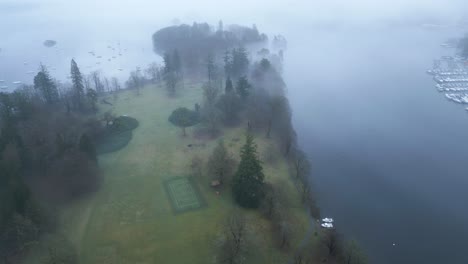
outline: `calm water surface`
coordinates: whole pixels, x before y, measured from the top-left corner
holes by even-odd
[[[443,41],[460,33],[455,30],[429,30],[421,28],[387,28],[383,30],[370,29],[314,31],[305,39],[298,36],[289,37],[290,43],[285,74],[294,115],[294,121],[301,145],[309,155],[313,165],[313,182],[324,215],[334,217],[339,230],[348,237],[357,239],[368,252],[372,263],[392,264],[417,263],[433,264],[448,263],[468,263],[468,204],[468,114],[462,106],[447,101],[441,93],[437,92],[431,79],[424,71],[431,66],[434,58],[452,52],[439,46]]]

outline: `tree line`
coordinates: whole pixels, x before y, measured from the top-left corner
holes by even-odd
[[[274,153],[278,152],[289,164],[291,177],[295,184],[302,204],[306,207],[314,219],[320,219],[320,213],[310,182],[311,165],[306,155],[298,144],[291,120],[291,110],[285,92],[286,85],[281,76],[283,56],[283,51],[286,47],[286,39],[279,35],[274,38],[274,52],[262,47],[254,57],[244,45],[232,48],[228,46],[221,52],[205,54],[202,65],[205,70],[199,71],[197,77],[205,80],[203,87],[203,101],[190,109],[183,107],[175,110],[169,119],[175,125],[181,127],[185,137],[187,128],[201,123],[197,130],[206,128],[207,133],[216,138],[223,127],[246,125],[246,140],[240,152],[240,160],[236,162],[223,141],[219,142],[206,162],[196,155],[192,160],[191,167],[195,176],[200,177],[204,172],[224,188],[230,188],[235,202],[242,207],[258,210],[271,224],[272,235],[278,248],[292,254],[294,263],[318,263],[326,260],[332,263],[366,263],[365,256],[354,242],[344,242],[335,230],[323,230],[315,234],[319,239],[319,245],[310,245],[294,253],[292,242],[295,220],[290,211],[290,200],[279,185],[266,181],[263,169],[264,162],[275,162]],[[250,247],[246,219],[237,211],[230,215],[223,225],[223,232],[215,242],[219,250],[218,263],[240,263],[244,261]],[[274,143],[268,150],[268,159],[261,159],[254,137],[265,137]],[[191,58],[183,53],[179,53],[182,66]],[[165,58],[166,69],[169,60]]]
[[[225,27],[221,20],[216,29],[205,23],[194,23],[190,26],[185,24],[176,26],[166,27],[154,33],[152,38],[153,42],[154,51],[158,54],[162,56],[167,53],[177,50],[184,59],[182,66],[183,70],[188,74],[199,74],[205,62],[205,58],[211,54],[217,54],[224,51],[229,48],[267,41],[267,35],[259,33],[255,25],[251,27],[247,27],[235,25]]]
[[[92,74],[89,79],[82,75],[76,62],[72,59],[70,69],[71,84],[65,87],[55,80],[44,65],[40,65],[32,86],[26,85],[10,93],[0,93],[0,200],[0,257],[3,263],[17,263],[24,252],[38,246],[36,242],[47,233],[55,237],[56,220],[54,207],[97,189],[100,181],[95,143],[96,136],[102,131],[101,123],[96,117],[98,95],[107,84],[103,84],[98,74]],[[63,247],[59,250],[63,256],[53,255],[48,257],[65,258],[69,264],[76,262],[76,254],[65,238],[52,238],[60,240]],[[95,84],[93,88],[90,79]]]

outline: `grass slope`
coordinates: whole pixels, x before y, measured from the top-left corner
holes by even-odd
[[[79,250],[80,263],[215,263],[216,250],[215,242],[219,234],[224,220],[235,206],[229,188],[224,188],[219,196],[209,187],[209,179],[205,178],[197,179],[198,187],[208,205],[202,209],[174,215],[170,202],[164,189],[164,182],[170,178],[191,175],[190,163],[193,156],[198,155],[205,161],[216,144],[216,140],[204,141],[193,137],[193,128],[187,129],[188,137],[182,137],[182,131],[168,122],[167,118],[174,109],[180,106],[193,108],[194,104],[202,101],[202,90],[199,84],[187,84],[178,97],[168,98],[164,89],[160,87],[145,87],[139,96],[130,91],[121,92],[113,107],[101,104],[102,112],[112,109],[116,115],[128,115],[136,118],[140,124],[133,132],[133,138],[126,147],[118,151],[98,156],[104,180],[101,189],[90,197],[76,202],[62,211],[63,231]],[[288,256],[284,253],[277,250],[272,241],[269,222],[264,219],[255,211],[242,210],[248,219],[248,231],[252,236],[251,242],[255,245],[247,259],[247,263],[284,263]],[[283,159],[279,157],[274,166],[264,163],[264,170],[267,181],[279,183],[288,195],[292,207],[290,211],[296,220],[294,244],[298,244],[307,228],[307,216],[299,201],[295,188],[288,174],[288,166]],[[244,125],[234,128],[224,129],[221,137],[235,158],[239,160],[239,150],[244,142]],[[271,144],[263,135],[257,135],[255,139],[261,155],[272,149]],[[194,144],[198,147],[188,148],[187,144]]]

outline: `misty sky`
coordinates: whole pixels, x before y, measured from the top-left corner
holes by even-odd
[[[175,21],[190,24],[194,21],[206,21],[214,25],[220,18],[227,24],[239,23],[249,25],[256,23],[260,30],[269,33],[283,32],[286,36],[289,30],[302,27],[330,25],[336,26],[373,25],[375,21],[397,23],[417,23],[454,24],[464,17],[468,17],[468,8],[465,0],[395,0],[389,1],[367,0],[297,0],[279,1],[275,0],[235,1],[203,0],[196,1],[182,0],[161,1],[135,0],[86,0],[74,1],[52,0],[0,0],[0,31],[2,35],[0,47],[16,45],[20,35],[36,34],[40,32],[50,32],[49,38],[62,35],[70,35],[70,32],[76,32],[80,35],[85,32],[88,39],[110,36],[125,35],[127,39],[143,40],[143,36],[137,36],[136,32],[143,34],[147,37],[158,28],[169,25]]]
[[[196,20],[205,20],[222,18],[231,22],[247,19],[258,24],[287,23],[304,21],[327,20],[342,21],[347,23],[356,22],[367,22],[374,19],[394,19],[398,18],[415,19],[419,17],[428,18],[436,18],[457,19],[467,12],[467,5],[465,0],[395,0],[389,1],[367,0],[355,0],[351,1],[339,0],[295,0],[281,1],[271,0],[237,1],[201,0],[197,1],[177,0],[170,1],[120,0],[87,0],[73,1],[51,0],[1,0],[0,5],[0,11],[4,20],[14,23],[1,23],[0,28],[4,29],[27,24],[28,20],[33,19],[39,23],[52,20],[70,23],[78,23],[89,26],[95,25],[97,21],[102,22],[119,18],[119,23],[123,24],[162,21],[177,18],[184,22]]]

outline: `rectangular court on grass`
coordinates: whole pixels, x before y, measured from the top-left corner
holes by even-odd
[[[169,199],[173,210],[175,214],[181,213],[193,210],[201,209],[202,207],[207,206],[195,182],[191,178],[187,177],[176,177],[165,181],[164,185]]]

